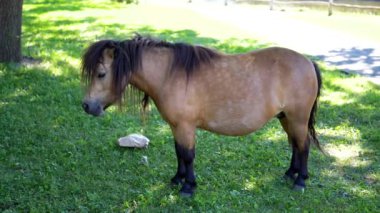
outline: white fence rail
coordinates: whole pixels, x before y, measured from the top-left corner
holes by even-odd
[[[334,7],[339,8],[345,8],[363,10],[368,10],[377,11],[377,13],[380,13],[380,6],[360,5],[352,4],[338,3],[334,3],[334,0],[322,1],[307,1],[309,0],[301,1],[288,1],[268,0],[252,0],[251,2],[256,3],[254,2],[259,2],[263,4],[269,4],[269,6],[270,10],[274,10],[276,4],[277,5],[300,5],[304,6],[313,5],[326,6],[328,10],[328,14],[330,17],[333,13],[333,9]],[[229,0],[224,0],[224,5],[228,5]],[[193,2],[191,1],[193,0],[188,0],[189,3]],[[248,2],[250,1],[246,1],[244,2]]]

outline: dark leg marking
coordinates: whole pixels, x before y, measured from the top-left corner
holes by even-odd
[[[171,183],[175,185],[178,185],[183,183],[183,179],[185,178],[186,173],[186,169],[185,165],[184,160],[183,160],[178,147],[177,141],[175,141],[175,148],[177,159],[177,171],[175,175],[171,180]]]
[[[193,195],[197,184],[196,185],[193,163],[195,156],[195,149],[189,149],[185,148],[179,144],[177,142],[175,145],[177,157],[178,159],[178,167],[177,174],[172,178],[172,182],[178,181],[179,180],[182,182],[183,177],[185,180],[183,183],[182,187],[180,190],[180,194],[185,197],[189,197]]]
[[[304,150],[299,152],[298,157],[299,155],[299,160],[300,164],[299,171],[298,175],[294,183],[294,189],[299,190],[305,190],[303,189],[307,186],[305,184],[305,180],[309,178],[308,173],[308,165],[309,147],[309,141],[305,144],[305,148]]]
[[[294,144],[292,148],[292,152],[291,163],[289,169],[286,171],[285,176],[286,179],[291,179],[289,180],[295,181],[297,173],[299,173],[300,167],[299,152],[296,146]]]

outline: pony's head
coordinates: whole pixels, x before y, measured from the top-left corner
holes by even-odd
[[[95,116],[101,115],[107,107],[116,102],[121,101],[125,89],[133,73],[142,68],[142,53],[144,49],[155,48],[167,48],[172,50],[173,58],[170,70],[181,70],[185,71],[188,77],[203,64],[209,64],[211,60],[220,56],[216,51],[201,46],[197,46],[181,43],[172,43],[138,35],[129,40],[120,41],[108,40],[102,40],[94,43],[87,49],[82,58],[82,78],[85,82],[87,87],[87,92],[82,104],[83,107],[86,112]]]
[[[95,116],[101,115],[107,107],[121,100],[124,91],[132,72],[135,68],[133,64],[131,64],[127,53],[121,46],[120,42],[109,40],[103,40],[92,44],[85,52],[82,58],[82,79],[85,83],[86,87],[86,94],[82,104],[83,109],[88,113]]]

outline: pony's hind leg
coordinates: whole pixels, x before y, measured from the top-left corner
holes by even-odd
[[[294,181],[294,188],[303,190],[305,187],[305,181],[308,177],[308,167],[307,167],[309,151],[309,143],[308,136],[307,122],[297,121],[292,121],[285,117],[281,117],[280,120],[282,126],[286,132],[288,136],[288,140],[292,147],[292,154],[291,161],[289,169],[285,173],[285,178]]]
[[[283,176],[287,179],[291,179],[289,180],[295,181],[299,172],[300,168],[300,162],[299,158],[298,149],[294,146],[292,144],[292,154],[291,161],[289,169],[285,172],[285,176]]]
[[[297,174],[298,174],[300,165],[298,155],[298,151],[294,145],[295,144],[288,126],[288,120],[284,115],[283,117],[279,117],[280,122],[283,128],[287,134],[289,143],[292,147],[292,155],[289,169],[285,172],[284,178],[288,180],[295,181]]]
[[[306,188],[305,180],[309,178],[308,171],[308,165],[309,147],[309,141],[307,138],[306,141],[304,148],[302,150],[298,150],[298,154],[300,165],[300,169],[297,177],[294,183],[294,189],[299,190],[304,190],[305,186]]]

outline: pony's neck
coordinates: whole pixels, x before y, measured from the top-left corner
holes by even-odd
[[[172,61],[172,53],[170,49],[164,48],[150,48],[143,51],[142,56],[142,64],[141,68],[132,74],[130,81],[132,85],[144,92],[154,99],[156,99],[158,95],[158,91],[162,88],[165,79],[169,74]]]

